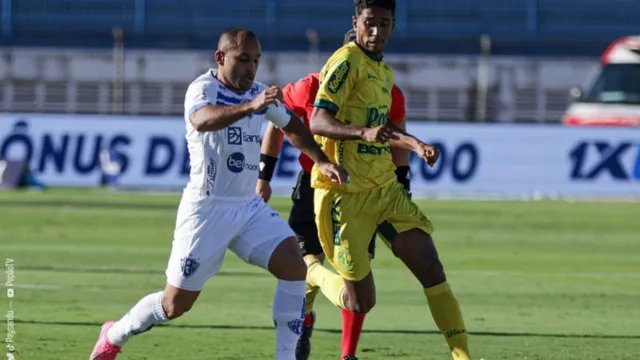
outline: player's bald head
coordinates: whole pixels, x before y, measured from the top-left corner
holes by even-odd
[[[228,88],[239,93],[249,90],[253,85],[254,79],[257,73],[261,56],[261,47],[257,36],[250,30],[243,28],[231,28],[221,34],[218,44],[218,48],[215,54],[215,58],[218,65],[218,79]]]
[[[222,33],[219,39],[218,46],[218,50],[223,52],[227,52],[231,50],[235,49],[239,47],[248,41],[253,41],[259,43],[258,38],[255,33],[250,30],[243,28],[231,28]]]

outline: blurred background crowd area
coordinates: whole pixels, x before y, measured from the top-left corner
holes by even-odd
[[[257,80],[270,84],[284,85],[319,69],[333,50],[340,46],[343,35],[350,27],[354,9],[352,0],[301,1],[297,0],[0,0],[0,109],[10,112],[169,115],[182,115],[185,88],[191,80],[214,65],[212,56],[219,34],[228,27],[241,26],[253,29],[261,37],[264,55]],[[575,86],[587,86],[599,73],[602,53],[617,39],[637,32],[640,6],[637,0],[397,0],[396,28],[385,57],[396,73],[396,81],[407,97],[407,118],[418,121],[463,121],[559,123],[572,99],[570,89]],[[629,79],[629,72],[620,77]]]

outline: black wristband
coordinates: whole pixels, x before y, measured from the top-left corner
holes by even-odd
[[[397,177],[398,182],[400,182],[408,193],[410,190],[410,167],[408,166],[401,166],[396,168],[395,173]]]
[[[265,154],[260,154],[260,163],[259,178],[266,181],[270,181],[272,178],[278,158],[270,156]]]

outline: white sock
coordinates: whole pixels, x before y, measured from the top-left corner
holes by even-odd
[[[107,334],[110,342],[114,345],[121,346],[125,344],[131,336],[139,334],[147,331],[157,324],[168,321],[167,317],[162,305],[162,298],[163,292],[161,291],[146,296],[137,303],[123,318],[118,321],[109,329]]]
[[[273,317],[276,330],[276,360],[296,360],[295,355],[296,344],[301,333],[304,321],[305,313],[305,301],[306,285],[305,281],[292,281],[278,280],[278,285],[275,293],[273,305]]]

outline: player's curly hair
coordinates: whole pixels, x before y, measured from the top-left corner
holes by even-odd
[[[360,15],[364,9],[375,7],[378,7],[384,9],[390,10],[395,17],[396,4],[396,0],[354,0],[354,3],[356,11],[356,15]]]

